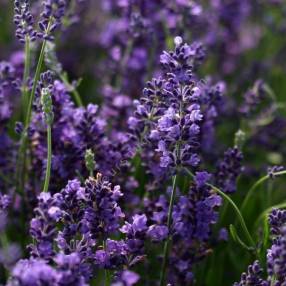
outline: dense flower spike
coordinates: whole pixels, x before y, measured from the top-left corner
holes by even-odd
[[[30,245],[31,252],[32,256],[46,259],[50,259],[54,254],[54,249],[53,244],[56,237],[56,224],[61,216],[61,210],[56,205],[50,193],[41,193],[38,199],[38,206],[35,210],[36,215],[31,221],[30,227],[30,231],[31,235],[35,241],[35,244]]]
[[[86,201],[87,206],[84,214],[82,223],[86,227],[86,231],[90,232],[92,236],[96,238],[101,235],[105,238],[110,234],[118,230],[120,220],[124,217],[124,215],[121,210],[117,202],[123,194],[121,192],[119,186],[115,186],[112,190],[110,183],[102,178],[102,174],[97,174],[96,179],[91,178],[86,181],[84,197]]]
[[[20,260],[13,270],[12,273],[11,278],[7,285],[12,286],[20,285],[24,286],[33,285],[49,285],[47,286],[57,285],[57,272],[43,260],[35,259],[28,260]]]
[[[127,222],[121,231],[126,234],[126,240],[111,240],[109,236],[118,234],[120,226],[123,222],[124,215],[116,202],[123,196],[118,185],[112,188],[110,183],[103,178],[101,174],[97,174],[96,178],[90,177],[82,187],[78,180],[71,180],[64,189],[52,196],[48,193],[41,193],[38,199],[38,205],[35,211],[35,217],[31,220],[30,232],[34,242],[29,247],[32,258],[28,262],[20,261],[15,267],[12,281],[30,276],[29,267],[21,274],[15,274],[26,263],[36,267],[36,260],[47,272],[49,268],[55,275],[55,285],[85,285],[93,276],[96,269],[100,268],[120,270],[124,265],[130,267],[144,258],[143,253],[144,238],[147,228],[145,216],[134,216],[133,229],[131,234],[125,227],[129,225]],[[104,247],[98,244],[102,240]],[[55,265],[50,262],[54,261]]]
[[[181,196],[175,208],[173,216],[174,218],[174,228],[175,234],[179,236],[184,239],[197,239],[203,241],[207,240],[209,238],[212,224],[216,223],[218,217],[215,208],[221,205],[222,201],[220,196],[211,193],[211,189],[206,184],[210,178],[210,175],[206,172],[197,172],[195,178],[195,184],[190,190],[188,196]]]
[[[30,41],[34,41],[37,37],[37,33],[34,28],[34,20],[30,10],[30,5],[29,0],[15,0],[14,3],[15,7],[14,11],[15,13],[14,18],[14,22],[16,25],[16,36],[19,40],[21,43],[25,43],[26,37],[28,37]]]
[[[254,264],[249,266],[248,269],[247,273],[243,273],[241,276],[241,280],[239,283],[235,283],[234,286],[244,286],[253,285],[262,286],[266,286],[271,285],[260,277],[263,271],[258,261],[255,261]]]
[[[194,179],[195,183],[190,189],[188,194],[185,196],[180,196],[177,203],[174,208],[173,217],[173,232],[174,238],[177,242],[172,254],[171,259],[175,266],[175,270],[170,270],[170,278],[173,283],[190,283],[193,281],[194,277],[192,270],[196,263],[208,254],[208,242],[211,236],[211,228],[218,220],[218,214],[216,210],[222,203],[221,197],[216,194],[213,194],[210,187],[206,185],[210,179],[210,175],[206,172],[197,172]],[[185,245],[189,245],[186,249]]]
[[[276,280],[278,285],[283,285],[286,281],[286,268],[285,264],[286,254],[286,230],[285,225],[281,227],[280,234],[276,239],[274,239],[272,247],[268,250],[267,255],[267,265],[268,275]]]
[[[282,227],[286,224],[286,211],[284,210],[277,209],[273,209],[270,214],[269,217],[269,223],[271,230],[272,235],[279,235]]]
[[[131,286],[136,285],[136,284],[139,280],[139,275],[131,271],[127,270],[126,270],[122,272],[116,282],[111,285],[116,286],[120,286],[122,285],[127,286]]]
[[[194,69],[198,67],[204,57],[204,50],[200,44],[196,44],[190,45],[184,44],[182,38],[176,36],[175,41],[175,50],[170,52],[164,52],[161,56],[160,61],[163,67],[164,72],[164,76],[153,80],[147,84],[140,102],[136,101],[136,111],[133,117],[129,118],[130,129],[134,130],[139,138],[139,145],[144,137],[145,145],[150,149],[154,148],[153,153],[160,155],[160,164],[155,170],[155,166],[148,166],[152,173],[160,174],[159,169],[171,170],[176,167],[183,166],[197,167],[201,161],[198,153],[201,143],[200,143],[202,135],[201,132],[204,122],[204,116],[209,117],[210,112],[215,113],[215,102],[221,97],[220,88],[214,88],[199,81],[194,73]]]
[[[285,265],[286,253],[286,210],[273,209],[269,216],[269,222],[271,229],[272,243],[271,247],[267,251],[267,279],[263,281],[263,271],[258,261],[248,267],[248,273],[243,273],[241,277],[241,281],[239,283],[235,283],[234,286],[253,285],[271,286],[272,285],[284,285],[286,281],[286,269]]]
[[[224,192],[228,193],[232,193],[236,191],[236,181],[238,177],[241,173],[243,169],[242,166],[242,162],[243,156],[241,151],[236,147],[228,149],[224,154],[224,158],[223,159],[218,165],[215,178],[216,182],[216,183]]]
[[[46,261],[38,259],[20,260],[13,270],[12,275],[9,282],[8,282],[7,286],[13,286],[20,285],[24,286],[33,285],[40,285],[57,286],[64,285],[83,286],[87,286],[83,279],[77,270],[77,266],[79,262],[75,255],[66,255],[62,254],[57,257],[56,262],[59,269],[54,269],[52,266],[48,265]]]
[[[66,9],[66,0],[44,0],[43,3],[43,11],[41,14],[41,18],[39,22],[39,27],[41,31],[41,32],[38,33],[38,36],[44,39],[49,40],[53,40],[54,37],[50,34],[53,32],[59,27],[61,26],[62,22],[62,18],[64,17]]]

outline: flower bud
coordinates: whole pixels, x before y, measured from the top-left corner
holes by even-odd
[[[91,149],[87,149],[89,150],[86,150],[85,155],[85,163],[87,170],[91,173],[89,174],[93,174],[93,172],[95,168],[96,163],[95,162],[94,158],[94,154]]]
[[[41,91],[41,101],[42,109],[44,116],[44,117],[46,124],[50,125],[53,123],[54,115],[53,110],[52,99],[50,91],[48,88],[42,88]]]

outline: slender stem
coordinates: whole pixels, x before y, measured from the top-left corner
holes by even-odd
[[[20,146],[18,154],[16,170],[16,179],[17,183],[16,192],[20,194],[23,194],[24,192],[25,177],[24,172],[26,164],[26,160],[27,136],[26,134],[23,134],[27,131],[23,131],[21,138]]]
[[[269,175],[267,175],[261,178],[252,185],[252,186],[248,192],[241,206],[241,211],[243,212],[248,204],[248,203],[254,192],[259,186],[269,179]]]
[[[0,240],[2,247],[7,249],[9,245],[9,243],[7,235],[5,231],[2,231],[0,235]]]
[[[212,185],[212,184],[207,183],[205,184],[212,188],[215,192],[219,193],[225,200],[229,202],[229,203],[233,208],[237,215],[243,229],[245,233],[245,235],[249,242],[253,247],[255,247],[255,243],[252,237],[251,236],[249,231],[247,227],[244,219],[239,209],[236,205],[231,198],[218,188]],[[186,170],[190,176],[194,176],[187,168]]]
[[[42,44],[42,45],[36,70],[34,79],[31,94],[29,100],[26,116],[25,121],[25,128],[27,129],[29,125],[31,120],[32,106],[34,99],[38,81],[39,81],[40,75],[41,70],[44,58],[44,53],[46,44],[46,40],[44,40]]]
[[[42,66],[44,58],[44,53],[47,40],[44,40],[42,44],[42,45],[39,57],[33,82],[32,90],[30,96],[27,108],[25,120],[25,127],[21,137],[21,139],[18,158],[17,162],[16,173],[18,184],[18,188],[17,186],[16,191],[19,193],[24,193],[25,176],[26,166],[26,155],[27,157],[26,151],[28,143],[28,138],[27,131],[31,120],[32,108],[34,98],[38,81],[39,79]],[[52,23],[52,19],[50,19],[47,29],[48,34]]]
[[[163,262],[160,275],[160,286],[163,286],[165,281],[166,268],[167,268],[169,254],[170,242],[171,241],[170,232],[172,219],[173,207],[175,198],[176,190],[177,175],[174,175],[172,179],[172,189],[168,212],[167,225],[169,231],[168,236],[165,242],[164,247],[163,258]]]
[[[234,226],[231,224],[229,228],[230,230],[230,232],[234,240],[235,241],[241,245],[241,246],[249,251],[250,250],[252,250],[252,248],[251,248],[244,243],[242,239],[241,239],[237,233],[237,232]]]
[[[252,246],[255,246],[255,243],[251,236],[249,231],[247,227],[243,217],[240,211],[236,205],[231,198],[219,189],[211,184],[206,183],[209,186],[215,191],[221,195],[224,199],[228,201],[235,211],[236,212],[239,219],[242,227],[249,242]]]
[[[110,273],[107,268],[106,270],[105,268],[104,273],[104,286],[109,286],[111,284],[111,280]],[[106,241],[104,238],[103,243],[103,247],[105,251],[106,249]]]
[[[257,188],[270,178],[270,176],[268,175],[266,175],[262,177],[257,181],[255,182],[248,192],[247,195],[244,200],[241,206],[241,210],[243,213],[243,211],[246,207],[247,206],[249,201],[252,196],[252,195]],[[280,171],[273,174],[273,176],[281,176],[286,174],[286,170],[282,171]]]
[[[29,36],[25,36],[25,60],[23,77],[22,84],[23,99],[22,99],[24,110],[26,110],[28,97],[28,88],[27,83],[30,73],[30,40]],[[20,173],[23,169],[23,165],[27,164],[26,163],[26,159],[25,155],[23,155],[23,150],[25,147],[25,142],[23,142],[23,138],[21,138],[21,145],[19,150],[19,154],[22,154],[18,156],[18,160],[16,168],[16,177],[18,181],[17,190],[19,193],[21,188],[22,190],[23,188],[23,174]]]
[[[83,106],[83,103],[81,99],[80,95],[76,89],[70,84],[67,78],[64,74],[60,74],[60,77],[61,79],[69,90],[70,90],[74,97],[75,103],[76,101],[77,106]]]
[[[6,233],[5,230],[0,233],[0,242],[3,249],[3,251],[4,253],[9,251],[9,241]],[[6,277],[9,277],[9,272],[6,268],[5,266],[5,273]]]
[[[51,169],[52,150],[52,134],[51,125],[48,125],[47,128],[47,145],[48,149],[47,154],[47,158],[46,173],[45,178],[44,187],[43,191],[46,192],[48,191],[50,179]]]
[[[108,270],[106,268],[104,271],[104,275],[105,279],[104,277],[105,281],[104,284],[105,286],[109,286],[110,284],[110,275]]]
[[[30,75],[30,40],[29,36],[26,36],[25,39],[25,59],[24,70],[22,86],[23,92],[23,97],[24,107],[26,110],[26,106],[28,98],[28,86],[27,82]]]
[[[23,78],[23,82],[24,86],[26,84],[26,80],[28,79],[30,71],[30,40],[29,36],[26,36],[25,41],[25,62]]]

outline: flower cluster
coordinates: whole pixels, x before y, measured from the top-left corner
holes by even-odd
[[[172,230],[174,239],[177,242],[171,255],[171,263],[176,266],[170,272],[170,278],[174,284],[191,283],[194,281],[193,269],[196,263],[208,255],[210,244],[210,239],[212,235],[212,225],[218,222],[218,214],[217,209],[222,203],[221,197],[213,192],[210,187],[206,185],[210,178],[210,174],[204,172],[197,172],[194,179],[194,183],[190,188],[189,193],[185,196],[183,195],[178,198],[178,201],[174,208],[173,217],[173,226]]]
[[[37,32],[34,29],[34,19],[31,13],[30,8],[29,0],[16,0],[14,1],[15,9],[14,22],[16,26],[16,36],[19,40],[21,43],[25,43],[26,37],[28,37],[30,41],[35,41],[37,36]]]
[[[269,284],[269,283],[261,278],[261,275],[263,271],[258,261],[255,261],[254,264],[249,266],[247,272],[248,273],[243,273],[241,276],[241,281],[238,283],[234,283],[234,286],[242,286],[251,285],[264,286],[268,286]]]
[[[131,129],[138,135],[140,143],[144,139],[147,146],[151,146],[148,151],[154,148],[152,152],[159,155],[160,159],[160,163],[156,170],[154,165],[149,167],[153,172],[160,173],[160,169],[169,170],[183,166],[197,167],[200,162],[200,157],[198,153],[200,150],[202,136],[201,131],[204,121],[204,115],[208,116],[210,109],[214,114],[216,102],[221,98],[221,92],[219,87],[214,88],[204,84],[199,80],[194,72],[204,58],[204,49],[200,44],[196,43],[192,45],[184,44],[182,38],[178,37],[175,40],[175,50],[170,52],[164,52],[161,56],[160,61],[163,68],[163,76],[148,82],[140,102],[136,101],[136,110],[133,117],[129,117],[129,124]]]
[[[285,284],[286,280],[286,269],[285,265],[286,245],[286,210],[273,209],[269,216],[269,222],[271,230],[272,239],[272,243],[271,247],[267,251],[267,279],[263,280],[263,270],[260,265],[258,261],[248,267],[248,273],[243,273],[241,276],[241,280],[239,283],[235,283],[234,286],[255,285],[267,286],[272,285],[281,285]]]
[[[43,11],[41,15],[41,19],[39,22],[39,27],[41,31],[41,32],[38,33],[38,36],[46,40],[53,40],[53,36],[50,34],[53,32],[60,26],[62,22],[62,18],[63,18],[65,14],[66,4],[66,0],[46,0],[44,1],[43,2]]]
[[[241,151],[236,147],[228,149],[224,154],[224,157],[222,161],[219,162],[217,169],[215,179],[216,177],[216,183],[224,192],[228,193],[232,193],[236,191],[236,180],[241,173],[242,171],[242,162],[243,156]]]
[[[29,246],[31,258],[27,260],[21,260],[15,267],[12,273],[11,285],[32,285],[28,283],[45,283],[45,285],[85,285],[93,276],[93,272],[99,267],[110,268],[119,267],[131,263],[129,259],[130,251],[128,247],[128,241],[114,241],[107,237],[118,233],[120,224],[124,216],[117,202],[122,195],[119,186],[112,188],[110,183],[105,180],[100,173],[94,178],[90,177],[83,188],[78,180],[69,181],[68,185],[61,191],[53,196],[49,193],[41,193],[38,199],[38,205],[35,209],[35,217],[31,220],[30,231],[34,243]],[[101,240],[105,250],[99,250],[103,246],[98,245]]]

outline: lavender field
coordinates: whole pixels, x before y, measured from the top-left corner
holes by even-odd
[[[0,285],[13,286],[281,286],[286,286],[286,27],[286,0],[0,0]]]

